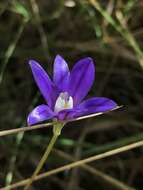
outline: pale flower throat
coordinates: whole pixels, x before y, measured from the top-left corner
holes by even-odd
[[[54,111],[57,112],[61,111],[65,109],[72,109],[73,107],[73,98],[70,96],[69,96],[68,92],[63,92],[61,93],[60,93],[59,97],[57,99],[55,104]]]

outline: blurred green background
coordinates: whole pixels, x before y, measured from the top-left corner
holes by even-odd
[[[43,168],[43,172],[70,163],[70,160],[78,160],[138,141],[143,139],[143,69],[143,1],[139,0],[99,0],[48,0],[6,0],[8,1],[0,0],[0,101],[0,130],[4,130],[26,126],[26,118],[30,110],[35,106],[44,101],[40,94],[34,81],[28,63],[28,59],[34,59],[40,62],[41,64],[48,72],[52,77],[52,72],[54,57],[58,54],[62,55],[67,61],[71,69],[76,61],[84,57],[89,56],[94,59],[96,68],[96,78],[92,89],[88,96],[104,96],[113,99],[120,105],[125,105],[120,109],[94,118],[67,124],[63,132],[56,145],[56,148]],[[123,153],[100,160],[92,162],[86,169],[77,168],[59,173],[40,180],[34,183],[31,190],[86,190],[114,190],[119,189],[124,190],[143,189],[143,148],[141,147],[134,150],[129,150]],[[24,133],[20,133],[3,137],[0,138],[0,187],[2,187],[29,177],[38,163],[52,134],[51,128],[46,128]],[[65,154],[72,157],[69,160]]]

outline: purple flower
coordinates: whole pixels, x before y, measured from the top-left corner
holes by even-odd
[[[78,117],[95,113],[104,112],[111,110],[117,106],[115,102],[107,98],[101,97],[94,97],[83,101],[83,100],[89,91],[94,81],[94,64],[92,59],[88,57],[80,60],[75,64],[71,72],[70,72],[67,64],[65,60],[61,56],[57,55],[55,59],[54,63],[53,82],[45,71],[36,61],[32,60],[28,61],[32,70],[33,75],[37,85],[39,88],[47,104],[38,105],[28,116],[28,124],[31,125],[50,119],[54,119],[55,118],[60,121],[67,121]]]

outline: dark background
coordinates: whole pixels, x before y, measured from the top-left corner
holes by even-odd
[[[26,126],[26,118],[29,112],[35,106],[44,102],[35,84],[27,61],[32,58],[40,62],[52,78],[52,72],[54,57],[58,54],[62,55],[66,60],[71,68],[76,61],[84,57],[90,56],[94,59],[96,68],[96,78],[92,89],[89,94],[89,97],[96,96],[104,96],[114,100],[123,107],[118,110],[93,118],[67,124],[64,129],[62,134],[57,142],[56,147],[43,169],[43,172],[59,167],[70,162],[65,155],[60,155],[59,150],[67,154],[74,160],[78,160],[139,141],[143,139],[143,73],[142,69],[143,65],[143,1],[137,0],[111,0],[105,1],[83,0],[48,0],[28,0],[22,1],[18,0],[4,1],[0,0],[0,126],[1,130],[16,128]],[[90,190],[119,189],[123,190],[130,189],[143,189],[143,148],[141,147],[136,149],[132,150],[89,163],[88,169],[77,168],[69,170],[53,175],[34,183],[31,190]],[[19,181],[30,176],[37,165],[52,135],[51,128],[30,131],[24,134],[20,133],[3,137],[0,138],[0,187]],[[105,179],[105,175],[113,177],[109,179]]]

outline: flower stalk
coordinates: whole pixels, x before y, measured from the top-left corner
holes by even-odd
[[[44,154],[30,179],[24,189],[24,190],[28,190],[33,181],[42,168],[48,157],[58,137],[61,133],[63,126],[69,121],[74,119],[78,119],[79,117],[84,116],[95,114],[99,114],[117,108],[117,104],[112,100],[107,98],[101,97],[94,97],[83,101],[83,100],[89,91],[94,81],[94,71],[95,73],[94,63],[92,59],[88,57],[82,59],[78,61],[70,72],[68,65],[64,59],[61,56],[57,55],[54,62],[53,80],[52,81],[46,72],[37,61],[31,60],[29,62],[33,75],[37,85],[41,92],[46,102],[45,104],[42,104],[33,109],[33,111],[29,114],[27,119],[28,125],[33,125],[37,123],[45,121],[49,119],[53,119],[53,136]]]
[[[31,185],[33,182],[35,178],[42,168],[44,164],[47,160],[55,144],[57,139],[61,133],[62,128],[64,127],[64,123],[56,122],[53,127],[53,136],[51,140],[46,149],[46,150],[38,164],[30,179],[26,185],[24,189],[24,190],[28,190]]]

